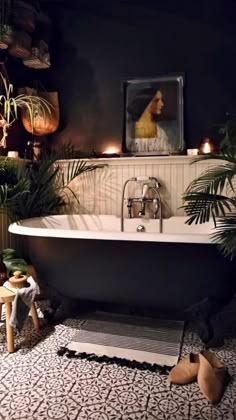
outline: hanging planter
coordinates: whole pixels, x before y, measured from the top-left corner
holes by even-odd
[[[6,148],[7,142],[8,130],[19,116],[19,110],[27,110],[27,114],[32,128],[33,126],[34,116],[38,113],[43,116],[50,115],[51,105],[45,100],[41,97],[34,95],[20,94],[15,96],[12,91],[14,91],[13,86],[9,81],[7,77],[0,73],[0,78],[1,88],[2,92],[0,96],[0,106],[1,110],[0,119],[0,128],[2,131],[0,141],[0,147]],[[33,127],[30,132],[33,133]]]
[[[34,42],[34,47],[32,47],[32,48],[30,57],[22,61],[28,67],[38,69],[44,69],[49,68],[51,64],[50,61],[50,55],[48,50],[48,46],[46,42],[42,40]]]
[[[32,55],[28,58],[25,60],[23,60],[24,65],[30,68],[39,69],[45,69],[49,68],[51,64],[50,62],[50,58],[49,53],[46,53],[43,57],[39,58],[38,55],[32,50]]]
[[[29,57],[31,53],[31,45],[32,41],[31,36],[24,31],[14,31],[13,36],[13,41],[8,50],[11,55],[20,58],[25,59]]]
[[[13,24],[22,29],[26,31],[32,33],[35,29],[35,23],[36,19],[37,11],[33,4],[23,0],[15,0],[14,5],[12,16]]]
[[[28,132],[33,133],[37,136],[42,136],[54,133],[57,129],[59,124],[59,105],[58,92],[49,92],[32,88],[26,87],[19,89],[19,92],[28,95],[32,96],[36,95],[44,101],[51,105],[48,110],[46,109],[42,110],[38,109],[34,112],[33,120],[30,117],[27,109],[21,109],[22,122],[24,127]]]

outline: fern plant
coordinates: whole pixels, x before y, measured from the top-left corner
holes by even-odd
[[[73,149],[64,148],[57,152],[43,151],[39,160],[28,163],[20,168],[16,163],[12,163],[9,159],[0,160],[0,212],[7,214],[11,221],[16,221],[22,219],[56,214],[61,212],[63,206],[69,203],[71,194],[78,202],[78,198],[70,186],[71,181],[85,172],[90,172],[103,167],[104,165],[89,164],[88,162],[81,160],[70,160],[66,168],[60,164],[60,159],[70,159],[73,155]]]
[[[0,75],[0,83],[2,86],[3,94],[0,95],[0,128],[2,128],[2,136],[0,142],[0,147],[6,148],[7,137],[8,135],[8,130],[18,117],[19,113],[19,109],[24,108],[27,110],[28,118],[29,118],[31,127],[33,127],[34,117],[39,113],[43,116],[51,112],[51,104],[44,99],[35,95],[31,95],[21,94],[14,96],[14,89],[13,84],[9,83],[6,77],[5,78],[1,72]],[[33,134],[33,128],[32,131]]]

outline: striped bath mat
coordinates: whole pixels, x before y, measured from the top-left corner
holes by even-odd
[[[172,366],[177,363],[179,356],[184,326],[184,322],[180,321],[161,320],[139,317],[127,316],[112,314],[98,314],[95,319],[88,319],[84,321],[79,331],[77,331],[71,342],[67,344],[67,349],[81,354],[93,354],[97,356],[106,356],[107,358],[124,359],[141,363],[156,364],[160,366]]]

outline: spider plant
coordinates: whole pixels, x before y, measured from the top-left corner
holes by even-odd
[[[70,184],[72,180],[84,173],[93,171],[104,166],[104,165],[89,164],[87,161],[71,159],[66,167],[59,162],[59,159],[73,157],[72,149],[64,147],[57,152],[43,151],[39,160],[28,163],[20,168],[16,163],[12,163],[9,159],[0,160],[0,191],[0,212],[7,214],[11,221],[15,221],[21,219],[50,215],[62,212],[65,205],[70,206],[70,196],[74,197],[78,203],[78,198],[71,188]]]
[[[31,95],[21,94],[14,96],[14,89],[13,84],[9,83],[6,77],[5,78],[1,72],[0,75],[0,84],[2,85],[2,89],[4,93],[0,95],[0,126],[2,129],[2,137],[0,141],[0,147],[6,148],[6,142],[8,134],[7,130],[8,130],[18,117],[18,113],[19,109],[26,108],[29,119],[33,134],[33,124],[35,116],[39,113],[44,116],[48,113],[51,114],[51,104],[44,99],[35,95]]]

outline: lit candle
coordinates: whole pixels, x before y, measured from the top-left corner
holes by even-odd
[[[119,150],[118,152],[117,148],[113,147],[111,147],[107,148],[103,153],[103,156],[106,157],[118,157],[120,156],[119,154]]]
[[[214,145],[213,141],[209,138],[204,138],[201,142],[200,144],[199,151],[200,154],[209,154],[213,152],[214,150]]]
[[[206,141],[203,146],[202,151],[204,154],[211,153],[211,147],[209,143],[209,141]]]
[[[104,154],[110,154],[108,155],[113,154],[117,154],[118,153],[117,149],[113,147],[110,147],[106,149],[103,153]]]

